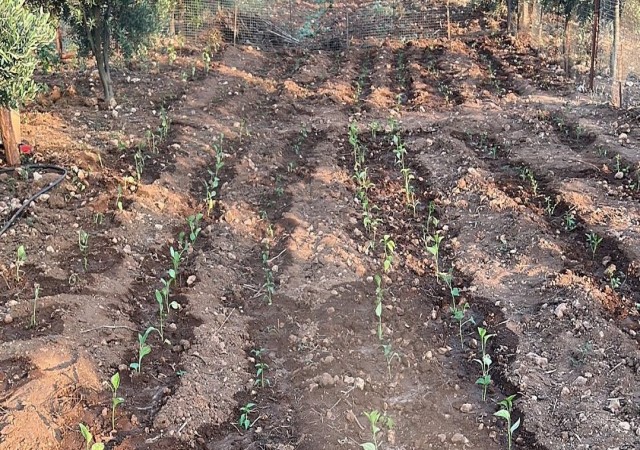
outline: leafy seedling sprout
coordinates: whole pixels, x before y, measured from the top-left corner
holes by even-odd
[[[382,308],[383,304],[384,290],[382,287],[382,279],[380,275],[377,274],[373,277],[376,284],[376,295],[375,314],[378,320],[377,327],[377,334],[379,339],[382,340],[383,336],[382,321]]]
[[[425,249],[433,256],[435,270],[436,276],[440,273],[439,268],[439,254],[440,244],[443,238],[437,231],[434,235],[427,235],[423,234],[423,241]]]
[[[471,315],[466,319],[466,312],[470,307],[468,303],[464,303],[461,307],[455,306],[451,308],[452,315],[454,319],[458,322],[459,328],[459,335],[462,347],[464,347],[463,332],[463,327],[468,323],[475,324],[475,319]]]
[[[40,289],[40,285],[36,283],[35,285],[34,283],[34,296],[32,314],[30,326],[31,326],[32,328],[37,326],[36,316],[37,302],[39,297]]]
[[[139,347],[138,352],[138,361],[136,362],[130,363],[130,368],[134,370],[138,373],[141,373],[142,361],[144,357],[151,353],[151,346],[146,343],[149,335],[152,331],[158,331],[155,327],[150,327],[142,334],[138,334]]]
[[[393,428],[394,424],[393,420],[389,417],[380,413],[379,411],[375,410],[364,413],[367,418],[369,422],[372,438],[372,442],[360,444],[363,450],[379,450],[379,446],[378,435],[381,431],[381,426],[385,426],[389,429]]]
[[[266,363],[260,361],[255,364],[256,372],[256,379],[254,383],[255,386],[260,386],[262,389],[266,386],[270,386],[270,380],[264,376],[269,367]]]
[[[242,429],[247,430],[251,428],[259,419],[259,417],[252,422],[250,418],[250,414],[255,411],[256,405],[255,403],[248,403],[240,409],[241,414],[238,423]]]
[[[119,388],[120,384],[120,375],[117,371],[110,379],[108,384],[111,391],[112,391],[111,413],[112,430],[115,430],[115,413],[116,409],[120,404],[124,403],[124,398],[118,397],[117,392]]]
[[[592,259],[594,259],[598,247],[603,240],[603,238],[601,237],[596,233],[592,231],[586,234],[587,243],[592,253]]]
[[[400,356],[395,350],[394,352],[391,342],[386,344],[382,344],[383,351],[385,359],[386,359],[388,375],[389,379],[393,378],[392,377],[391,372],[391,365],[395,357],[399,361],[401,361]]]
[[[16,259],[15,263],[16,269],[16,281],[20,282],[21,278],[21,268],[26,262],[27,257],[26,252],[26,251],[23,245],[20,245],[17,250],[16,255]]]
[[[511,450],[512,446],[513,437],[513,433],[519,428],[520,424],[520,418],[515,423],[511,424],[511,414],[513,407],[513,399],[515,398],[515,394],[507,397],[498,403],[501,409],[493,414],[495,416],[501,418],[505,420],[507,424],[508,449]]]
[[[568,231],[572,231],[576,229],[577,225],[574,211],[572,210],[568,210],[563,216],[564,228]]]
[[[392,240],[390,235],[384,235],[380,242],[384,245],[385,258],[383,262],[383,268],[385,273],[387,273],[391,270],[393,261],[393,257],[395,249],[395,242]]]
[[[87,269],[88,262],[87,258],[88,256],[89,242],[89,235],[84,230],[80,230],[78,234],[78,244],[80,252],[83,258],[83,267],[86,272]]]
[[[91,432],[89,431],[88,427],[81,423],[80,422],[79,427],[82,435],[85,441],[86,446],[86,450],[104,450],[104,443],[96,443],[91,444],[94,438]]]

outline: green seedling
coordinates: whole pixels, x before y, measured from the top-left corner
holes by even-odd
[[[380,122],[375,121],[370,124],[370,128],[372,137],[375,141],[377,133],[381,130]]]
[[[372,442],[360,444],[363,450],[378,450],[379,448],[378,434],[382,431],[380,426],[386,426],[389,430],[393,428],[394,424],[393,420],[389,417],[380,413],[379,411],[375,410],[364,413],[367,418],[368,419],[372,436]]]
[[[172,247],[170,247],[170,255],[174,272],[176,275],[179,271],[180,265],[181,265],[182,257],[182,252],[185,250],[179,251],[176,250]]]
[[[384,294],[384,290],[382,287],[382,279],[380,275],[377,274],[373,277],[376,285],[376,293],[375,314],[377,318],[378,322],[377,327],[377,334],[379,339],[382,340],[383,336],[382,321],[382,313]]]
[[[118,391],[120,384],[120,375],[117,371],[110,379],[108,385],[112,392],[112,396],[111,409],[112,415],[111,419],[112,425],[112,430],[115,430],[115,413],[116,409],[120,404],[124,403],[124,398],[118,396]]]
[[[513,433],[519,428],[520,424],[520,418],[515,423],[511,423],[512,419],[511,415],[513,407],[513,399],[515,398],[515,394],[507,397],[503,400],[497,403],[501,409],[494,413],[494,416],[501,418],[505,420],[507,424],[508,449],[511,450],[512,446],[513,438]]]
[[[575,212],[572,210],[570,210],[565,212],[563,216],[563,221],[565,230],[570,231],[574,231],[577,227],[577,222],[575,216]]]
[[[94,224],[98,226],[102,225],[104,221],[104,214],[102,213],[95,213],[94,216]]]
[[[217,187],[218,189],[220,179],[215,173],[210,170],[207,170],[211,178],[207,181],[203,181],[204,186],[206,191],[205,198],[205,202],[207,210],[207,216],[211,216],[210,215],[215,206],[217,193]]]
[[[171,120],[168,116],[168,114],[165,108],[161,108],[159,113],[160,117],[160,125],[158,129],[158,132],[160,136],[161,140],[167,139],[169,133],[171,124]]]
[[[203,213],[198,213],[187,218],[186,220],[189,226],[189,239],[192,245],[194,244],[201,230],[200,225],[199,227],[200,222],[203,217]]]
[[[381,344],[383,349],[383,353],[386,361],[389,380],[392,378],[391,371],[391,365],[395,357],[400,362],[400,355],[395,351],[393,349],[391,342],[385,344]]]
[[[26,263],[27,256],[26,251],[24,245],[20,245],[17,249],[16,254],[15,267],[16,265],[16,281],[20,282],[21,278],[21,270],[22,266]]]
[[[430,201],[428,205],[428,213],[426,222],[423,228],[423,237],[429,234],[430,226],[432,225],[437,228],[439,221],[435,216],[435,201]]]
[[[138,361],[129,364],[130,368],[134,370],[138,373],[141,373],[142,361],[144,357],[151,353],[151,346],[146,343],[150,333],[154,331],[159,332],[156,328],[152,327],[148,327],[143,334],[138,334],[139,349],[138,350]]]
[[[456,300],[460,295],[460,289],[453,286],[453,269],[451,269],[447,272],[442,272],[438,273],[438,278],[445,282],[449,290],[452,299],[452,303],[451,310],[456,309],[456,304],[457,304]]]
[[[255,363],[256,373],[256,379],[253,386],[260,386],[262,389],[266,386],[270,386],[270,380],[265,377],[265,373],[269,367],[266,363],[262,362]]]
[[[490,338],[495,336],[495,334],[487,334],[487,330],[481,326],[477,328],[481,343],[481,350],[482,354],[480,359],[473,360],[477,362],[481,365],[482,372],[482,376],[476,380],[476,384],[482,386],[483,390],[482,400],[486,401],[487,390],[489,385],[491,384],[491,377],[489,373],[490,367],[492,363],[491,357],[486,352],[487,344]]]
[[[395,242],[392,240],[390,235],[384,235],[380,242],[384,245],[385,258],[383,262],[383,269],[385,273],[389,273],[392,267],[394,253],[395,251]]]
[[[454,319],[458,322],[459,328],[459,335],[462,347],[464,347],[463,331],[463,327],[468,323],[475,324],[475,319],[470,315],[466,319],[466,312],[470,307],[468,303],[465,303],[461,306],[463,307],[455,306],[451,308],[451,312]]]
[[[78,244],[80,252],[83,258],[83,266],[85,271],[87,270],[88,262],[89,237],[89,235],[84,230],[80,230],[78,234]]]
[[[264,249],[262,254],[263,262],[263,268],[265,275],[265,282],[262,287],[265,291],[265,295],[264,298],[267,305],[272,305],[273,300],[273,296],[275,293],[276,288],[275,283],[273,272],[269,265],[269,253],[268,249]]]
[[[586,237],[587,243],[592,253],[592,259],[596,258],[595,257],[595,254],[599,245],[603,240],[603,238],[601,237],[596,233],[592,231],[588,233],[587,232]]]
[[[239,409],[241,413],[238,423],[242,429],[247,430],[251,428],[259,419],[259,417],[252,422],[250,418],[251,413],[255,411],[256,405],[255,403],[248,403]]]
[[[523,167],[520,172],[520,178],[524,181],[529,181],[534,196],[538,196],[538,186],[539,188],[538,182],[535,177],[535,174],[529,168],[525,167]]]
[[[405,162],[406,149],[402,141],[400,136],[398,134],[394,134],[392,138],[392,142],[395,146],[393,151],[395,155],[395,161],[396,165],[397,165],[403,169],[405,168]]]
[[[423,242],[425,249],[429,253],[431,254],[433,258],[436,278],[440,272],[439,269],[439,254],[440,244],[443,238],[444,237],[437,232],[432,235],[427,235],[423,233]]]
[[[162,341],[164,342],[164,321],[167,314],[165,311],[165,304],[164,295],[161,290],[155,290],[155,298],[158,306],[159,318],[159,333]],[[168,297],[168,292],[167,295]]]
[[[82,435],[85,441],[86,450],[104,450],[104,444],[96,442],[92,444],[94,438],[92,434],[89,430],[88,427],[81,423],[80,422],[79,427]]]
[[[136,176],[137,182],[139,183],[141,179],[143,173],[145,162],[145,156],[143,153],[141,144],[139,145],[135,154],[134,155],[134,160]]]
[[[352,121],[349,125],[349,142],[353,149],[354,161],[354,172],[357,172],[362,164],[364,163],[364,152],[359,142],[358,133],[359,135],[358,125],[356,121]]]
[[[558,207],[559,201],[557,200],[554,202],[552,198],[549,196],[545,196],[545,211],[550,218],[554,215],[557,205]]]
[[[36,283],[35,285],[34,283],[34,293],[33,306],[31,320],[30,325],[32,328],[36,327],[37,323],[36,318],[37,302],[39,298],[40,289],[40,285]]]

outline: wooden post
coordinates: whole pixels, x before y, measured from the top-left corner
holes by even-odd
[[[20,164],[20,156],[18,146],[20,142],[20,134],[19,117],[18,113],[7,108],[0,108],[0,136],[2,139],[6,161],[9,166],[16,166]]]
[[[590,64],[589,85],[589,89],[592,93],[594,90],[595,68],[595,63],[597,59],[598,43],[599,26],[600,8],[600,0],[594,0],[593,23],[592,32],[591,59]]]
[[[234,46],[236,46],[237,34],[238,34],[237,25],[238,8],[237,1],[233,3],[235,3],[234,14]]]
[[[450,42],[451,38],[451,29],[450,10],[450,0],[447,0],[446,6],[447,20],[447,31],[448,39]]]
[[[613,107],[617,108],[621,108],[623,103],[622,90],[622,83],[619,81],[613,80],[612,85],[611,102]]]

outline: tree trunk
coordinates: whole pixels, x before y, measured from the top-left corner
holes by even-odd
[[[16,166],[20,164],[20,155],[18,147],[20,140],[20,135],[19,116],[17,111],[6,108],[0,108],[0,136],[2,139],[6,161],[9,166]]]
[[[507,6],[507,31],[510,35],[511,34],[512,26],[512,13],[513,15],[512,6],[512,1],[514,0],[506,0]]]
[[[56,36],[55,40],[56,48],[60,61],[64,60],[63,59],[64,47],[63,49],[62,31],[61,26],[59,23],[58,26],[56,30]]]
[[[571,53],[571,33],[571,22],[570,17],[565,18],[563,34],[563,42],[564,70],[567,76],[570,76],[572,67],[570,66],[572,65],[570,51]]]
[[[611,53],[610,67],[610,71],[613,81],[617,81],[620,76],[618,69],[618,59],[620,43],[620,0],[615,0],[614,12],[613,29],[613,37]]]
[[[104,12],[99,8],[94,7],[89,10],[84,10],[84,25],[91,48],[96,60],[96,64],[103,89],[104,99],[105,105],[109,108],[113,108],[115,104],[113,85],[110,73],[109,61],[110,49],[110,35],[108,23],[110,12],[109,6]],[[87,16],[93,19],[90,25]]]

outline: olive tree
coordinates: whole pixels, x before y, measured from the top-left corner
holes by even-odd
[[[18,142],[20,138],[18,109],[26,101],[33,97],[38,90],[32,76],[37,64],[37,50],[42,46],[48,44],[53,40],[55,33],[54,29],[50,22],[49,14],[32,10],[26,6],[24,0],[0,0],[0,15],[3,19],[0,28],[0,129],[7,162],[10,165],[16,165],[20,163],[18,148]]]
[[[116,104],[110,64],[112,51],[115,43],[122,50],[125,56],[130,56],[141,47],[148,43],[149,37],[160,28],[166,16],[171,0],[66,0],[65,17],[72,23],[81,52],[85,54],[91,53],[95,58],[97,68],[103,89],[104,101],[108,107],[112,107]]]

